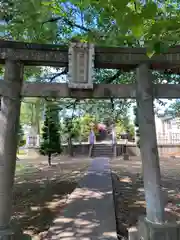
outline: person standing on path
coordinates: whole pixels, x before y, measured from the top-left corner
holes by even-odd
[[[117,152],[116,145],[117,144],[116,133],[115,125],[113,123],[111,126],[112,141],[113,155],[115,158],[117,156]]]
[[[93,128],[93,126],[91,126],[91,128],[89,136],[89,145],[90,143],[89,152],[89,157],[93,156],[92,155],[92,152],[95,141],[95,134]]]

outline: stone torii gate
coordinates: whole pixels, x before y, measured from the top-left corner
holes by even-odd
[[[5,240],[12,234],[9,230],[9,225],[11,216],[12,198],[12,192],[16,160],[17,140],[17,129],[19,121],[21,97],[37,97],[86,98],[136,98],[138,106],[138,112],[140,131],[140,141],[142,162],[146,203],[146,216],[143,227],[151,238],[146,237],[142,234],[143,239],[156,239],[156,226],[161,225],[164,233],[166,228],[164,210],[164,201],[162,197],[159,161],[156,136],[153,105],[154,98],[180,98],[180,85],[167,84],[153,85],[151,70],[160,70],[167,69],[175,73],[180,73],[180,47],[171,48],[167,53],[155,56],[150,59],[146,56],[146,50],[142,48],[119,48],[93,47],[93,45],[80,45],[73,43],[70,47],[58,45],[46,45],[4,41],[0,40],[0,64],[5,64],[5,71],[4,80],[0,82],[1,107],[0,116],[1,123],[0,130],[0,239]],[[70,83],[23,83],[23,69],[24,65],[43,66],[50,66],[67,67],[69,64],[69,75]],[[121,69],[126,72],[136,68],[136,84],[93,84],[93,67],[98,68]],[[153,227],[153,230],[148,230]],[[81,63],[83,67],[80,68]]]

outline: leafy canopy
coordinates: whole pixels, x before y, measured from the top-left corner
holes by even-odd
[[[180,20],[179,1],[154,1],[150,0],[146,1],[130,0],[101,0],[97,1],[93,0],[84,0],[86,1],[77,0],[63,1],[55,0],[44,1],[44,3],[54,15],[54,16],[59,17],[59,21],[69,26],[68,30],[71,30],[78,35],[85,40],[89,38],[97,43],[103,43],[107,45],[134,45],[144,45],[156,51],[162,51],[165,45],[171,45],[177,43],[179,40],[180,26]]]
[[[180,101],[178,98],[176,101],[171,103],[169,107],[166,108],[164,114],[161,115],[163,116],[167,116],[178,117],[179,119],[180,115]]]
[[[20,39],[43,42],[58,42],[67,41],[73,37],[77,37],[84,41],[88,40],[93,41],[97,44],[113,45],[120,46],[131,46],[144,45],[149,47],[149,50],[156,51],[163,51],[165,46],[167,46],[179,43],[180,31],[180,4],[178,0],[156,0],[158,1],[150,0],[145,1],[135,0],[78,0],[30,0],[7,0],[9,1],[2,0],[1,5],[2,19],[7,23],[1,26],[6,33],[6,37],[10,36],[14,39]]]

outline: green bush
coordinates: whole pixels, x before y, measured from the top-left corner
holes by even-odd
[[[25,139],[24,141],[24,132],[21,124],[19,124],[18,135],[18,148],[24,145],[25,145],[26,141]]]
[[[138,114],[137,110],[138,111],[137,107],[136,106],[134,109],[135,120],[134,123],[136,127],[136,137],[138,137],[138,139],[136,143],[139,148],[140,148],[140,136],[139,127]]]
[[[26,144],[26,140],[24,139],[22,139],[19,143],[19,147],[21,147],[25,145]]]

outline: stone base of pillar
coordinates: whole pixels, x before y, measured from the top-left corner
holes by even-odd
[[[117,156],[117,149],[116,145],[113,145],[113,157],[116,158]]]
[[[139,240],[138,237],[138,231],[136,227],[132,227],[128,229],[128,240]]]
[[[30,235],[26,234],[25,235],[21,229],[16,229],[14,232],[12,228],[11,230],[11,225],[10,228],[6,229],[0,229],[0,240],[30,240],[32,239]]]
[[[5,231],[4,230],[2,234],[2,230],[0,233],[0,240],[31,240],[32,238],[30,235],[21,233],[15,234],[11,231],[12,232]]]
[[[4,230],[0,230],[0,240],[14,240],[14,232],[10,229],[2,229]]]
[[[127,154],[123,154],[123,160],[126,160],[124,161],[129,160],[129,155]]]
[[[138,224],[138,239],[149,240],[179,240],[180,238],[180,222],[176,222],[172,223],[171,222],[162,224],[157,224],[150,222],[146,219],[144,217],[140,217]]]

